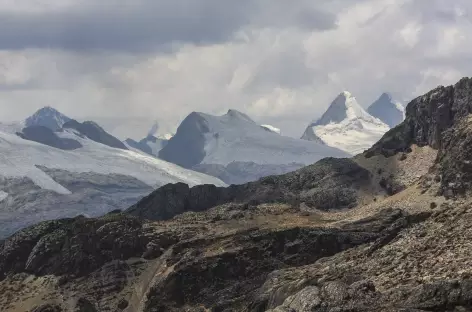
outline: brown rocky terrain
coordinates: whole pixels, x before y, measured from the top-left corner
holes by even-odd
[[[471,188],[472,80],[464,78],[454,86],[438,88],[408,104],[406,121],[389,132],[367,152],[352,159],[326,159],[292,173],[264,178],[256,182],[223,188],[205,185],[191,188],[183,184],[166,185],[123,212],[115,212],[94,220],[82,217],[45,222],[20,231],[0,244],[0,311],[91,311],[269,311],[273,312],[344,311],[472,311],[472,207]]]

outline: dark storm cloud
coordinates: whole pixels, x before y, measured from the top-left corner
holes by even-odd
[[[303,28],[318,29],[326,29],[335,26],[335,19],[333,15],[315,10],[303,10],[303,7],[295,13],[291,8],[289,15],[286,9],[294,6],[282,0],[267,1],[241,0],[236,1],[210,0],[145,0],[130,4],[113,5],[110,0],[106,0],[94,5],[75,6],[67,10],[37,13],[0,13],[0,50],[17,50],[29,48],[49,48],[79,51],[90,50],[148,51],[168,48],[174,43],[189,43],[201,45],[228,41],[235,32],[247,26],[270,27],[286,27],[292,25]],[[265,11],[278,11],[278,16],[271,15],[266,17]]]

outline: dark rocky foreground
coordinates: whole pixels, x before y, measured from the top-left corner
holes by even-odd
[[[190,188],[184,184],[168,185],[158,189],[124,212],[115,212],[99,218],[90,219],[82,217],[45,222],[23,230],[0,243],[0,309],[4,311],[171,311],[251,311],[292,312],[385,311],[422,312],[433,311],[472,311],[472,201],[470,195],[470,145],[472,129],[469,115],[472,105],[472,80],[464,79],[454,86],[438,88],[408,104],[406,121],[385,135],[364,157],[373,161],[402,162],[417,158],[412,145],[427,146],[438,150],[437,159],[427,164],[430,169],[426,175],[402,184],[402,188],[394,192],[381,184],[379,164],[361,166],[357,159],[325,159],[313,165],[288,174],[264,178],[256,182],[224,188],[206,185]],[[400,151],[404,157],[391,157]],[[392,180],[396,172],[389,171]]]
[[[90,287],[89,291],[100,292],[106,298],[124,290],[135,278],[126,278],[132,271],[132,259],[142,259],[138,271],[157,264],[169,271],[160,273],[160,279],[149,287],[143,307],[143,311],[192,311],[200,305],[210,307],[216,311],[227,311],[242,310],[260,311],[269,307],[265,294],[258,294],[272,271],[311,264],[324,257],[329,257],[353,247],[373,243],[371,250],[379,248],[394,238],[399,231],[427,218],[427,214],[411,216],[399,210],[384,211],[371,218],[334,228],[323,228],[325,221],[313,219],[309,224],[295,219],[293,225],[276,217],[301,219],[300,213],[290,208],[280,208],[269,211],[241,206],[229,206],[201,214],[199,220],[191,215],[183,216],[167,226],[145,223],[136,218],[117,213],[97,219],[78,218],[46,222],[19,232],[4,242],[0,256],[0,271],[2,278],[24,273],[40,276],[52,275],[58,277],[56,289],[69,288],[81,292]],[[104,304],[101,298],[96,304],[102,310],[113,311],[122,300]],[[274,221],[264,226],[253,220],[259,217]],[[85,292],[83,296],[87,298],[93,294]],[[232,227],[237,231],[231,232],[228,227]],[[147,278],[143,272],[141,278]]]
[[[371,173],[350,159],[344,159],[326,158],[313,165],[285,175],[265,177],[256,182],[249,183],[242,185],[233,185],[227,188],[217,187],[210,185],[203,185],[190,188],[185,184],[166,185],[157,190],[127,210],[129,214],[152,220],[166,220],[186,211],[204,211],[212,207],[231,202],[255,205],[265,203],[282,203],[296,205],[303,203],[310,208],[324,210],[351,208],[357,205],[359,191],[369,189],[371,182]]]

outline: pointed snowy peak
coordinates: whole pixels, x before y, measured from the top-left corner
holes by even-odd
[[[379,119],[385,123],[392,128],[398,125],[404,120],[405,116],[405,110],[403,106],[399,102],[395,101],[389,93],[384,93],[368,108],[368,112],[373,116]]]
[[[358,103],[355,97],[349,92],[345,91],[336,97],[327,110],[319,120],[309,125],[303,134],[302,139],[325,144],[342,150],[353,155],[360,153],[369,148],[383,136],[389,129],[388,125],[366,112]]]
[[[25,121],[25,127],[38,126],[43,126],[48,128],[54,131],[61,129],[64,124],[71,120],[70,118],[61,113],[55,109],[51,107],[47,106],[38,110],[38,111],[29,117]]]
[[[358,103],[355,97],[348,91],[343,91],[345,92],[340,93],[330,105],[326,112],[322,116],[319,120],[314,123],[313,126],[318,125],[327,125],[331,123],[339,123],[345,120],[352,120],[358,118],[366,119],[368,120],[372,118]]]

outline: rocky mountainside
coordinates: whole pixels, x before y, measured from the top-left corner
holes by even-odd
[[[391,95],[387,93],[383,93],[377,100],[368,107],[367,112],[373,116],[377,118],[386,124],[391,128],[393,128],[400,124],[405,118],[405,108],[398,102],[393,99]]]
[[[389,130],[388,126],[380,120],[372,116],[363,109],[357,102],[356,98],[350,93],[346,91],[338,95],[321,118],[309,125],[301,138],[312,142],[325,144],[325,145],[340,149],[352,155],[356,155],[363,152],[370,147],[381,138],[383,134]]]
[[[246,115],[235,110],[229,110],[224,116],[215,116],[195,112],[186,117],[179,127],[175,136],[170,139],[168,143],[159,153],[159,158],[187,168],[210,174],[214,174],[225,182],[230,184],[253,181],[266,175],[289,172],[311,164],[324,157],[347,157],[348,155],[340,150],[319,144],[312,144],[305,141],[282,136],[272,130],[257,124]],[[247,172],[251,173],[243,178]],[[232,165],[235,161],[238,165]]]
[[[438,88],[408,103],[405,122],[390,131],[368,151],[351,159],[329,158],[292,173],[264,178],[255,182],[227,187],[203,186],[189,187],[183,184],[170,184],[156,190],[123,212],[116,211],[99,218],[78,217],[41,223],[18,232],[0,243],[0,308],[6,311],[192,311],[265,311],[276,312],[393,311],[397,312],[472,311],[472,208],[469,141],[472,136],[472,79],[465,78],[454,86]]]

